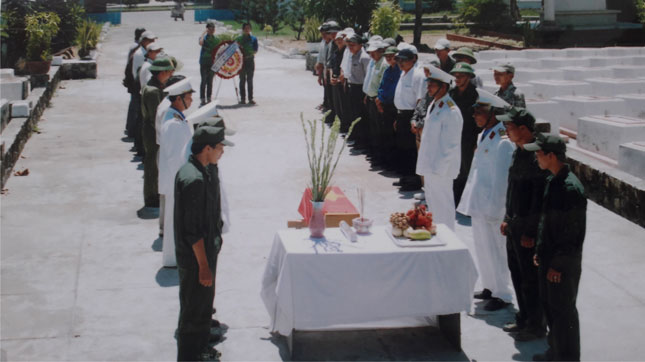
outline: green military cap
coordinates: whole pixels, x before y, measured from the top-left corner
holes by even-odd
[[[466,73],[472,75],[470,76],[474,76],[475,72],[471,65],[467,63],[463,62],[460,62],[456,63],[452,70],[450,72],[451,74],[458,73]]]
[[[471,48],[467,47],[461,47],[456,51],[452,54],[454,58],[456,56],[461,56],[470,58],[472,60],[472,64],[476,64],[478,62],[477,61]]]
[[[505,73],[509,73],[514,74],[515,72],[515,67],[509,63],[505,63],[507,64],[500,65],[492,68],[494,72],[495,71]]]
[[[149,69],[151,71],[161,71],[174,70],[175,68],[170,58],[168,57],[163,57],[159,58],[156,58],[153,62]]]
[[[225,132],[223,127],[205,126],[201,126],[196,129],[192,139],[194,144],[202,144],[215,145],[221,143],[226,146],[233,146],[235,144],[225,139]]]
[[[536,121],[533,115],[529,111],[524,108],[518,107],[513,107],[508,109],[506,114],[500,115],[496,117],[498,121],[512,123],[518,126],[524,125],[532,131],[534,130]]]
[[[555,134],[549,134],[537,133],[535,142],[524,145],[524,149],[528,151],[536,151],[541,150],[546,153],[553,153],[559,155],[564,155],[566,152],[566,145],[564,139]]]
[[[396,55],[398,52],[398,48],[395,46],[391,46],[387,48],[386,49],[384,53],[386,55],[392,55],[392,54]]]

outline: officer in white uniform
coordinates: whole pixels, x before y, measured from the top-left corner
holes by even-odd
[[[453,180],[458,176],[461,160],[461,135],[463,124],[461,112],[447,92],[454,77],[438,68],[430,65],[428,71],[427,86],[428,92],[433,99],[428,107],[421,139],[416,167],[416,173],[424,177],[425,183],[425,195],[428,209],[433,215],[433,222],[447,225],[450,229],[454,230],[455,224],[455,206],[453,194]]]
[[[474,157],[462,198],[457,209],[460,213],[471,216],[475,253],[478,263],[481,280],[485,290],[474,297],[489,300],[484,308],[490,311],[501,309],[511,302],[512,296],[507,259],[506,241],[499,229],[504,217],[508,174],[515,146],[507,137],[505,127],[496,117],[504,111],[505,107],[511,107],[505,100],[478,88],[479,97],[476,103],[474,116],[477,126],[484,129],[479,135]]]
[[[176,267],[174,235],[174,184],[176,172],[186,163],[184,152],[185,146],[192,137],[193,133],[193,126],[183,113],[192,105],[192,95],[195,91],[192,87],[189,79],[183,79],[165,89],[171,104],[166,113],[159,139],[159,192],[165,198],[163,245],[163,267]]]

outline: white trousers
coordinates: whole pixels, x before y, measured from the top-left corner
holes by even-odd
[[[455,229],[455,206],[453,192],[453,179],[449,178],[441,177],[434,175],[428,174],[424,176],[424,186],[426,202],[428,206],[428,210],[433,214],[433,224],[444,224],[454,231]]]
[[[174,193],[165,195],[164,210],[165,210],[163,215],[164,221],[162,263],[164,267],[175,267],[176,265],[175,245],[174,234]]]
[[[500,225],[502,220],[491,222],[481,218],[471,217],[475,252],[478,263],[482,286],[487,289],[491,290],[493,296],[508,302],[512,302],[512,294],[510,286],[510,274],[507,261],[506,240],[504,236],[500,234]]]

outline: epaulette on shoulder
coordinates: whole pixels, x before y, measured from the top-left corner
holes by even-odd
[[[446,102],[447,104],[450,108],[454,108],[455,106],[455,104],[451,101],[449,100]]]

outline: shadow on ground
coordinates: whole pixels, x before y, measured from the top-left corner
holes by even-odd
[[[293,358],[289,357],[286,338],[275,335],[270,340],[280,349],[280,356],[285,360],[346,361],[366,360],[371,361],[402,360],[445,361],[469,361],[468,357],[461,351],[457,351],[441,334],[437,328],[432,327],[416,328],[363,330],[312,332],[298,332],[294,338],[294,345]]]
[[[178,286],[179,284],[178,276],[178,272],[177,268],[171,268],[161,267],[157,273],[155,278],[158,284],[162,287],[171,287]]]

